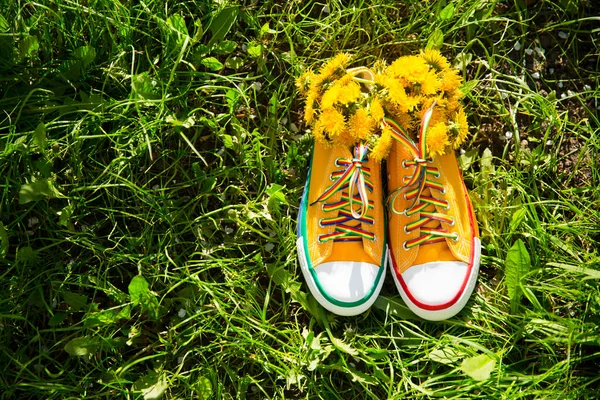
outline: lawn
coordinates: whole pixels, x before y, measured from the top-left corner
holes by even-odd
[[[383,399],[387,398],[600,399],[600,10],[594,1],[455,0],[451,1],[332,0],[327,2],[262,0],[115,1],[111,0],[0,0],[0,398],[5,399],[138,399]],[[419,319],[405,307],[388,273],[381,295],[369,312],[356,317],[339,317],[325,311],[309,293],[297,263],[295,241],[296,218],[313,142],[302,119],[303,103],[293,82],[298,75],[343,50],[353,55],[353,67],[416,53],[425,46],[439,49],[462,74],[471,137],[460,151],[460,161],[480,225],[483,253],[478,286],[466,308],[451,320],[435,323]]]

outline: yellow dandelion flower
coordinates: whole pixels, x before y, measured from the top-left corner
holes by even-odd
[[[422,79],[420,82],[420,86],[421,94],[429,96],[436,94],[440,90],[441,86],[441,82],[433,71],[429,71],[423,75]]]
[[[311,124],[313,122],[315,113],[314,107],[312,102],[307,102],[305,106],[304,113],[304,118],[307,124]]]
[[[375,121],[378,122],[384,119],[385,115],[385,114],[381,101],[378,97],[374,97],[371,101],[370,106],[370,114]]]
[[[448,130],[447,125],[443,122],[439,122],[432,126],[430,125],[427,131],[426,135],[426,142],[429,154],[434,157],[438,155],[445,154],[447,148],[450,144],[448,136]]]
[[[354,82],[354,79],[355,75],[351,73],[347,73],[337,81],[341,86],[344,86],[349,84],[352,82]]]
[[[381,136],[377,139],[371,145],[370,158],[378,162],[382,161],[384,159],[388,156],[393,140],[391,130],[389,127],[385,126],[382,130]]]
[[[404,56],[393,62],[388,69],[389,72],[393,77],[406,79],[410,83],[420,83],[424,76],[428,72],[430,68],[426,62],[421,58],[417,56]]]
[[[341,104],[346,105],[353,102],[359,98],[361,94],[361,89],[359,84],[355,82],[351,82],[348,84],[340,87],[339,92],[338,100]]]
[[[457,132],[452,144],[455,149],[459,148],[464,142],[469,132],[469,128],[467,120],[467,116],[462,107],[460,107],[456,113],[453,118],[454,125]]]
[[[346,124],[344,116],[340,112],[334,108],[331,108],[324,110],[319,118],[318,123],[323,125],[325,132],[329,134],[330,138],[333,138],[338,135],[346,129]]]
[[[352,136],[349,129],[345,129],[344,131],[340,133],[336,139],[336,144],[341,145],[339,146],[349,147],[354,145],[358,142],[356,138]]]
[[[390,79],[386,81],[387,87],[387,100],[401,108],[404,112],[408,112],[410,108],[409,107],[409,99],[404,88],[397,79]]]
[[[304,117],[307,124],[311,124],[313,122],[315,113],[314,104],[317,98],[318,98],[318,94],[315,90],[311,90],[308,92],[304,113]]]
[[[441,74],[441,89],[445,92],[451,92],[455,90],[462,85],[462,78],[459,74],[459,71],[455,69],[450,69]]]
[[[306,94],[309,89],[311,82],[315,76],[315,73],[310,69],[309,69],[297,78],[295,83],[298,90],[301,94]]]
[[[365,108],[358,108],[354,114],[350,118],[348,122],[349,128],[351,135],[358,139],[365,139],[369,138],[372,134],[375,127],[375,122],[372,117],[371,118]]]
[[[347,53],[340,53],[331,59],[321,68],[320,73],[323,79],[327,79],[339,71],[337,70],[345,69],[351,58],[351,56]]]
[[[410,95],[406,97],[404,104],[404,106],[408,112],[412,111],[420,105],[423,99],[423,97],[418,95]]]
[[[461,105],[460,100],[464,95],[461,90],[457,89],[450,93],[444,101],[445,107],[447,111],[448,114],[451,114],[457,110]]]
[[[330,88],[325,91],[321,100],[321,110],[325,110],[333,107],[338,100],[340,95],[340,90],[339,86],[334,84]]]
[[[323,124],[320,123],[320,120],[317,120],[312,130],[312,134],[316,141],[322,144],[330,146],[331,144],[327,139],[325,136],[324,128]]]
[[[422,51],[420,55],[423,60],[437,72],[448,69],[450,66],[448,61],[438,50],[432,49],[427,49]]]
[[[385,107],[388,112],[392,117],[396,123],[397,123],[408,132],[411,132],[413,129],[415,124],[414,120],[409,113],[402,111],[397,105],[387,103]]]

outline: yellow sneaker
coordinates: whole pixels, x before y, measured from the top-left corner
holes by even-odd
[[[428,157],[425,142],[428,122],[434,106],[426,112],[421,125],[420,142],[416,145],[397,123],[388,119],[385,123],[393,132],[394,142],[387,161],[389,197],[389,234],[391,271],[397,287],[404,301],[415,314],[427,320],[444,320],[456,315],[466,304],[475,286],[479,268],[481,248],[478,229],[472,206],[460,172],[454,151],[435,157]]]
[[[342,147],[327,148],[316,141],[298,218],[297,247],[301,269],[311,292],[321,305],[333,313],[345,316],[357,315],[367,310],[374,302],[382,287],[388,258],[380,163],[368,160],[368,147],[362,144],[356,145],[353,155],[350,149]]]

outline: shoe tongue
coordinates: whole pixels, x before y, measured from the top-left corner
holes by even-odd
[[[442,242],[424,245],[419,245],[417,256],[413,264],[416,265],[437,261],[455,261],[456,259],[445,241]],[[439,228],[442,223],[436,220],[432,220],[424,226],[428,228]],[[431,212],[437,212],[435,205],[430,204],[422,211]],[[422,196],[433,197],[429,188],[425,188],[423,191]]]

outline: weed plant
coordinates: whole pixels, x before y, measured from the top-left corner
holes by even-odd
[[[600,140],[599,135],[600,13],[594,1],[463,1],[278,1],[208,0],[158,1],[0,0],[0,399],[190,398],[211,399],[381,399],[386,398],[599,399],[600,337]],[[325,312],[310,295],[301,277],[295,254],[295,220],[312,147],[293,80],[300,72],[343,50],[352,53],[358,66],[382,59],[389,61],[428,46],[438,48],[463,72],[472,139],[461,151],[460,159],[482,232],[483,256],[477,290],[465,310],[447,322],[431,323],[413,316],[402,302],[389,277],[375,306],[363,315],[346,319]]]

